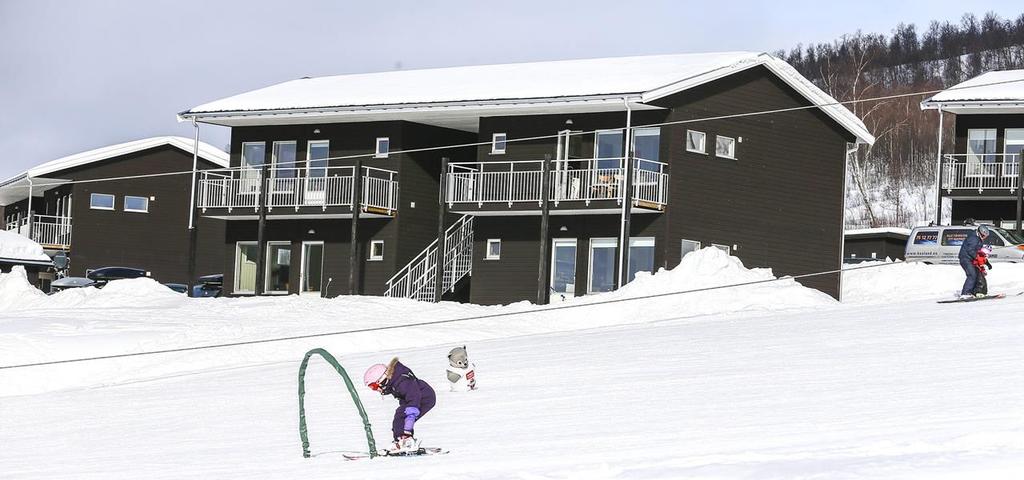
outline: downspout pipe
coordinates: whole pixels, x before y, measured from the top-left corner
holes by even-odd
[[[32,180],[30,176],[26,175],[26,179],[29,185],[28,199],[27,206],[27,214],[28,238],[33,240],[33,231],[34,215],[32,207],[32,202],[34,194],[33,189],[33,184]]]
[[[200,131],[197,121],[193,117],[192,122],[194,129],[194,143],[190,193],[188,233],[189,231],[189,253],[187,274],[188,276],[186,283],[188,286],[187,296],[192,297],[195,280],[195,274],[197,250],[197,234],[195,218],[195,214],[196,208],[195,204],[198,158]]]
[[[938,113],[937,153],[935,181],[936,189],[935,225],[941,225],[942,215],[941,171],[942,169],[942,155],[941,151],[943,140],[943,105],[939,104],[937,109]]]

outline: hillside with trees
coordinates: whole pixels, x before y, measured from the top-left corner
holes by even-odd
[[[966,13],[958,23],[933,21],[922,32],[913,24],[899,23],[889,35],[857,32],[828,43],[798,45],[791,50],[775,53],[836,99],[846,102],[848,107],[861,118],[878,140],[873,146],[862,146],[848,161],[847,227],[907,226],[934,218],[938,114],[934,111],[921,111],[919,104],[938,90],[954,85],[988,71],[1024,68],[1024,13],[1015,19],[1004,19],[992,12],[980,17]],[[943,153],[952,149],[952,115],[945,115]],[[915,92],[929,92],[922,95],[885,98]]]

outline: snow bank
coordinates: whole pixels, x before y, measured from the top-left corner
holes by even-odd
[[[13,267],[10,273],[4,274],[0,273],[0,311],[11,309],[12,306],[34,302],[46,297],[46,295],[35,287],[28,281],[26,272],[23,266],[18,265]]]
[[[47,262],[51,261],[50,257],[46,255],[42,246],[34,241],[19,234],[9,231],[0,230],[0,259],[6,259],[28,261],[42,261]]]
[[[942,299],[951,298],[959,294],[965,280],[965,273],[959,265],[928,265],[917,262],[888,261],[884,262],[867,262],[846,266],[850,271],[844,272],[843,289],[843,301],[850,304],[903,302],[911,300]],[[1024,264],[996,263],[987,276],[990,293],[1009,293],[1013,294],[1024,291]],[[861,269],[857,267],[876,267]]]

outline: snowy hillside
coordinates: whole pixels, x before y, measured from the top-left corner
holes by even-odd
[[[956,267],[886,264],[846,274],[846,305],[789,281],[547,312],[526,304],[496,307],[420,303],[371,297],[223,299],[186,299],[146,279],[115,282],[104,289],[71,291],[50,297],[34,294],[17,274],[0,276],[0,365],[407,324],[503,312],[521,315],[219,349],[0,371],[0,478],[717,478],[1020,478],[1024,473],[1024,329],[1024,296],[971,304],[938,305],[960,282]],[[297,369],[303,353],[313,347],[327,347],[356,378],[367,365],[397,356],[438,390],[439,404],[416,425],[424,444],[451,448],[448,456],[344,462],[339,451],[366,449],[359,418],[338,377],[324,362],[314,361],[307,376],[307,409],[313,458],[302,458],[297,425]],[[750,270],[713,248],[686,257],[679,268],[643,278],[617,293],[574,300],[579,303],[772,278],[769,270]],[[444,388],[445,353],[463,343],[477,367],[480,391],[453,394]],[[395,401],[364,389],[360,392],[379,444],[386,443]],[[992,291],[1024,290],[1024,265],[998,265],[989,280]]]

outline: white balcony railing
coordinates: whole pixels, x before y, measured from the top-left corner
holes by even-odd
[[[33,215],[31,225],[28,216],[15,221],[9,222],[5,225],[5,230],[14,232],[29,238],[47,248],[53,248],[66,249],[70,248],[72,228],[71,217],[65,216],[41,215]]]
[[[479,206],[490,203],[504,203],[511,207],[517,203],[536,202],[539,207],[541,200],[543,160],[531,161],[479,162],[462,162],[449,164],[446,199],[449,204],[462,203],[475,203]],[[623,200],[626,162],[624,158],[600,158],[579,160],[553,161],[550,169],[551,181],[550,199],[556,207],[563,201],[582,202],[586,205],[598,200]],[[633,191],[632,200],[635,205],[659,210],[664,208],[666,201],[667,176],[664,163],[634,157],[629,163],[633,169]]]
[[[354,166],[313,168],[309,171],[292,169],[271,170],[269,178],[263,179],[261,170],[250,168],[207,170],[200,173],[197,195],[197,206],[204,210],[211,208],[226,208],[229,212],[235,208],[251,208],[256,211],[260,199],[261,187],[266,189],[265,206],[271,211],[275,208],[292,208],[296,211],[303,207],[320,207],[323,211],[330,207],[351,207],[353,202]],[[371,167],[363,167],[363,182],[361,205],[363,209],[385,210],[390,215],[397,207],[397,195],[398,185],[395,172]],[[296,176],[300,172],[307,174],[303,176]]]
[[[958,154],[956,155],[944,155],[941,171],[941,184],[943,189],[950,193],[954,190],[976,190],[979,194],[987,190],[996,190],[1003,189],[1011,192],[1015,191],[1018,185],[1020,158],[1020,154]]]

